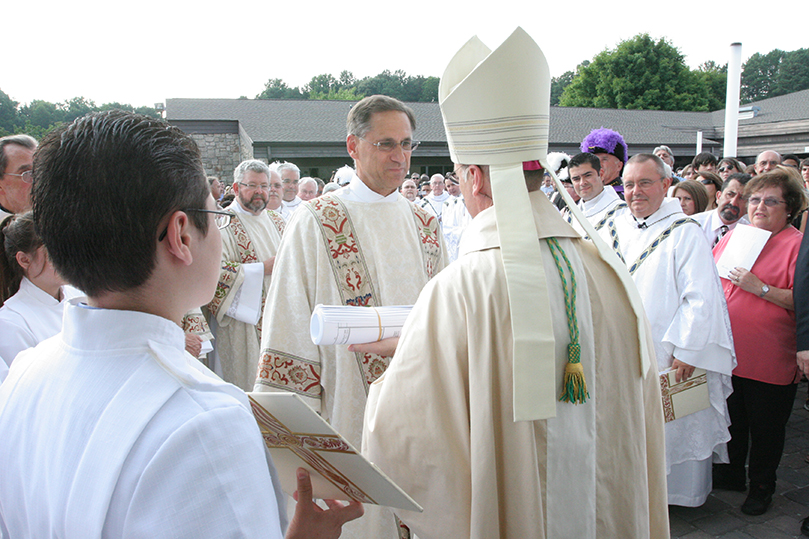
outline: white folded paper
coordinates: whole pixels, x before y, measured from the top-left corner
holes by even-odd
[[[760,253],[771,236],[771,232],[749,225],[737,224],[720,258],[717,262],[717,271],[721,278],[729,279],[729,272],[738,266],[750,271]]]
[[[412,306],[361,307],[349,306],[335,306],[318,304],[312,314],[310,324],[310,334],[314,345],[359,344],[374,342],[391,337],[398,337]]]

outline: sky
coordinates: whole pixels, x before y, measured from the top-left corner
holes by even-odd
[[[728,61],[731,42],[742,42],[742,62],[757,52],[766,53],[776,48],[788,51],[809,47],[804,32],[777,22],[805,15],[805,0],[773,0],[767,4],[773,26],[759,24],[764,14],[742,9],[739,3],[684,0],[669,3],[671,11],[645,1],[629,0],[613,3],[584,0],[572,3],[520,0],[449,2],[438,0],[411,0],[398,5],[394,2],[280,1],[230,0],[226,2],[159,0],[133,2],[41,0],[33,4],[18,2],[3,7],[4,28],[0,35],[8,47],[0,71],[0,89],[21,104],[37,99],[59,103],[80,95],[99,104],[114,102],[152,106],[169,98],[254,98],[270,79],[281,78],[291,87],[304,85],[315,75],[327,73],[337,76],[346,69],[359,78],[402,68],[408,75],[439,76],[456,51],[475,34],[493,50],[519,25],[537,41],[547,58],[552,76],[556,76],[640,33],[666,39],[681,51],[691,69],[710,59],[722,65]]]

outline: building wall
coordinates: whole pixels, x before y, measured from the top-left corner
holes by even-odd
[[[241,156],[243,152],[241,136],[234,133],[218,133],[214,134],[190,134],[200,148],[204,168],[206,176],[218,176],[223,183],[232,184],[233,171],[242,160]]]

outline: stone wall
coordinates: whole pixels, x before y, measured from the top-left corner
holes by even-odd
[[[206,176],[218,176],[223,183],[231,184],[234,170],[242,160],[243,147],[241,137],[237,134],[192,134],[191,136],[200,148],[204,168]]]

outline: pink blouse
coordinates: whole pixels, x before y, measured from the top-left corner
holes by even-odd
[[[787,385],[793,383],[797,372],[796,356],[797,352],[795,313],[741,289],[726,279],[721,280],[728,306],[734,343],[738,364],[732,374],[741,377],[777,385]],[[770,287],[793,290],[796,263],[803,234],[791,225],[770,238],[750,271]],[[719,260],[733,232],[731,230],[713,249],[714,260]]]

